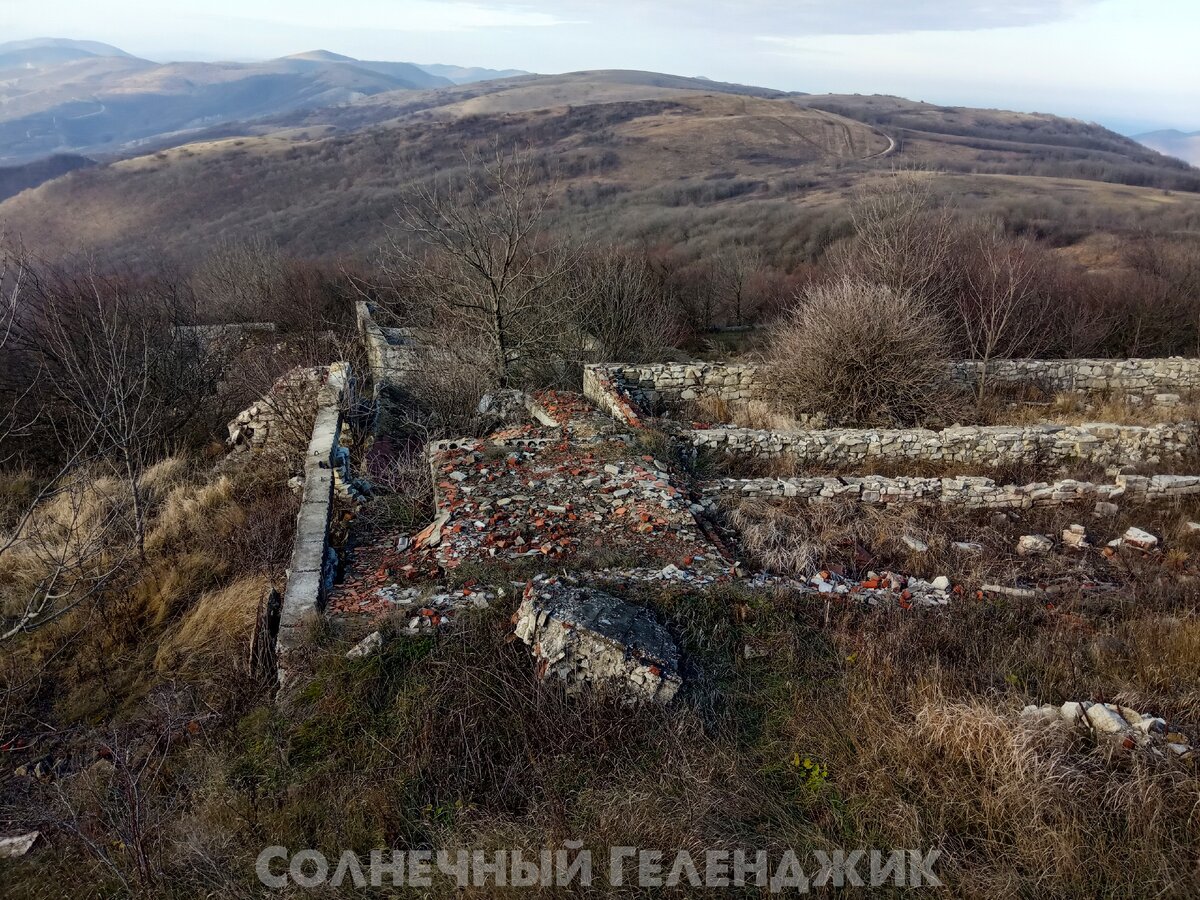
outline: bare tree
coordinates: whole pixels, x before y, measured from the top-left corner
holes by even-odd
[[[746,324],[746,319],[757,312],[758,298],[754,294],[752,280],[763,268],[762,254],[757,249],[741,245],[736,245],[719,252],[714,259],[713,272],[717,291],[722,300],[722,305],[730,314],[733,325],[740,327]]]
[[[272,321],[292,298],[287,297],[286,287],[288,272],[287,262],[276,245],[260,237],[242,241],[223,241],[217,244],[191,277],[200,302],[200,313],[205,318],[218,323],[236,323]]]
[[[941,307],[946,306],[956,289],[953,261],[956,227],[954,213],[937,202],[932,189],[932,176],[926,172],[895,172],[884,181],[872,184],[857,195],[850,209],[856,237],[835,255],[835,264],[843,273],[889,287],[897,296],[911,296]]]
[[[164,451],[210,395],[212,375],[203,343],[177,328],[184,299],[173,285],[139,285],[121,277],[96,274],[66,275],[52,271],[29,278],[29,288],[36,315],[25,335],[28,350],[44,369],[47,404],[53,409],[56,431],[68,448],[94,447],[94,456],[108,462],[128,487],[136,547],[144,555],[146,510],[140,479],[147,464]]]
[[[981,363],[977,387],[977,402],[981,403],[986,395],[989,367],[994,360],[1020,353],[1033,356],[1046,345],[1048,317],[1046,300],[1040,294],[1033,248],[1025,241],[1007,239],[998,225],[980,230],[972,263],[967,267],[965,288],[956,294],[955,300],[966,345],[972,358]]]
[[[453,328],[464,340],[484,348],[491,359],[497,384],[509,386],[557,354],[573,318],[574,300],[565,277],[577,255],[549,239],[541,229],[557,184],[537,185],[534,158],[516,151],[507,154],[497,149],[490,157],[468,156],[462,176],[410,189],[397,212],[399,227],[385,251],[384,271],[410,301],[409,322],[418,328],[436,325]]]
[[[579,305],[579,331],[591,336],[595,344],[592,355],[603,361],[632,362],[656,358],[678,342],[681,328],[676,307],[666,293],[662,281],[653,270],[644,255],[634,254],[617,247],[608,247],[584,256],[574,274]]]

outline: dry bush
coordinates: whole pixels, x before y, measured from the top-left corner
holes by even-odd
[[[945,325],[931,306],[912,295],[899,294],[886,287],[849,278],[808,288],[788,316],[776,326],[768,347],[765,375],[781,409],[794,414],[825,413],[831,423],[874,425],[912,425],[946,420],[957,406],[959,398],[950,383]]]

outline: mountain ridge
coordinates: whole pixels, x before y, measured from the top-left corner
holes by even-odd
[[[142,59],[108,44],[60,38],[42,38],[0,44],[0,119],[0,166],[20,165],[57,154],[80,154],[92,157],[127,154],[140,146],[173,140],[222,122],[247,122],[296,110],[336,106],[382,93],[421,91],[452,87],[475,75],[491,77],[491,70],[451,67],[459,81],[406,62],[360,60],[321,49],[259,62],[154,61]]]

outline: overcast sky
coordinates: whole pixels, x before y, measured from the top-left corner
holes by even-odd
[[[432,0],[85,0],[0,0],[0,40],[53,36],[100,40],[152,59],[259,59],[319,48],[364,58],[525,69],[545,73],[601,68],[637,68],[811,92],[889,93],[944,104],[988,106],[1055,113],[1095,120],[1127,133],[1161,127],[1200,128],[1200,0],[677,0],[532,0],[520,2]]]

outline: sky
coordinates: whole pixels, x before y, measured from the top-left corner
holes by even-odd
[[[35,0],[0,0],[0,41],[50,36],[104,41],[150,59],[262,59],[318,48],[362,58],[522,69],[544,73],[603,68],[643,69],[815,93],[888,93],[945,105],[969,105],[1053,113],[1099,122],[1126,134],[1161,128],[1200,130],[1200,0],[575,0],[468,0]]]

